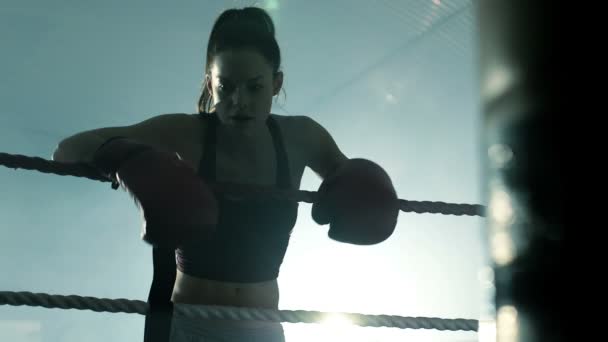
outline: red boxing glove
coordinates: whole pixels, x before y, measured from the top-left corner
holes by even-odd
[[[141,238],[155,247],[176,248],[186,241],[209,238],[214,233],[218,218],[218,205],[213,193],[192,167],[181,160],[177,154],[165,151],[122,137],[117,137],[109,140],[99,147],[93,158],[93,165],[122,187],[131,195],[142,212],[144,221]]]
[[[323,181],[318,191],[318,198],[312,207],[312,217],[319,225],[330,224],[328,236],[337,241],[360,245],[370,245],[379,243],[389,238],[392,234],[396,226],[399,209],[398,199],[390,177],[380,166],[371,161],[364,159],[350,159],[340,166],[335,173]]]

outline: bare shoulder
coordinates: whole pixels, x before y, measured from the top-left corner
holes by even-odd
[[[176,113],[161,114],[150,117],[133,125],[120,127],[113,127],[97,130],[98,134],[103,137],[120,136],[127,136],[152,145],[169,148],[173,151],[182,151],[194,141],[198,140],[197,137],[200,131],[200,121],[198,114]]]
[[[342,152],[331,135],[322,125],[312,118],[308,116],[282,116],[273,114],[287,138],[295,144],[305,160],[305,164],[323,178],[328,175],[347,158]]]
[[[295,140],[299,141],[303,139],[308,140],[314,140],[324,129],[313,119],[307,116],[302,115],[290,116],[271,114],[272,116],[277,122],[286,135]]]
[[[166,114],[156,117],[157,120],[162,121],[159,126],[164,127],[163,132],[158,132],[162,136],[166,136],[170,140],[178,141],[187,145],[200,141],[200,136],[204,131],[203,126],[205,126],[207,121],[201,119],[201,114],[176,113],[174,114]]]
[[[188,127],[199,121],[199,114],[177,113],[171,113],[169,114],[162,114],[154,116],[146,120],[141,122],[140,124],[147,124],[155,126],[166,126],[178,128],[181,127]]]
[[[173,113],[169,114],[162,114],[151,117],[130,127],[130,131],[144,135],[153,135],[161,139],[173,141],[184,138],[194,131],[199,123],[198,115],[182,113]]]

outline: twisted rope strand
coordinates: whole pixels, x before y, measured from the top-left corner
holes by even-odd
[[[295,310],[278,310],[259,308],[250,308],[219,306],[208,306],[184,304],[175,304],[174,308],[175,314],[201,319],[259,320],[264,321],[296,323],[319,323],[329,315],[339,314],[351,320],[354,325],[372,327],[391,327],[403,329],[430,329],[456,331],[477,331],[480,323],[476,320],[459,318],[455,319],[420,317],[407,317],[388,315],[367,315],[355,313],[332,313],[313,311]],[[148,303],[139,300],[113,299],[77,296],[52,295],[44,293],[20,292],[0,291],[0,305],[23,306],[38,306],[48,308],[91,310],[96,312],[127,313],[147,314],[149,310]]]
[[[49,308],[89,310],[100,312],[147,314],[149,307],[146,302],[135,300],[86,297],[74,295],[64,296],[41,293],[0,291],[0,305],[26,306],[38,306]],[[174,311],[178,314],[207,319],[261,320],[268,321],[296,323],[316,323],[323,319],[328,313],[312,311],[296,310],[298,311],[212,306],[199,306],[183,304],[177,304]],[[478,331],[478,321],[469,319],[450,319],[419,317],[407,317],[383,315],[367,315],[351,313],[340,313],[357,325],[376,327],[395,327],[403,329],[424,329]],[[0,153],[0,165],[15,169],[24,169],[65,176],[76,176],[104,182],[110,181],[88,164],[70,163],[62,163],[46,160],[42,158]],[[286,190],[251,185],[229,184],[213,184],[214,189],[240,197],[268,197],[315,203],[317,192]],[[450,215],[484,216],[484,207],[480,205],[422,201],[399,200],[401,212],[436,213]]]
[[[82,177],[104,182],[110,181],[89,164],[79,163],[63,163],[46,160],[42,158],[0,153],[0,164],[9,168],[31,170],[64,176]],[[227,183],[212,184],[214,189],[238,198],[248,197],[285,199],[315,204],[317,193],[312,191],[278,189],[273,187]],[[450,215],[485,216],[485,207],[477,204],[457,204],[441,202],[419,201],[414,201],[399,199],[399,209],[404,212],[427,213]]]

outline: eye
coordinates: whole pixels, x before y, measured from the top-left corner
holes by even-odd
[[[249,88],[250,91],[257,91],[262,89],[263,87],[263,85],[259,84],[252,84],[254,85],[250,85]]]
[[[232,92],[233,88],[232,86],[226,84],[220,83],[219,83],[217,87],[217,90],[222,93],[227,93]]]

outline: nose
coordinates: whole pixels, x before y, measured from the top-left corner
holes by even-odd
[[[245,108],[247,99],[247,96],[246,91],[244,91],[241,87],[237,87],[234,91],[232,95],[232,98],[233,104],[239,108]]]

